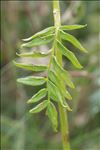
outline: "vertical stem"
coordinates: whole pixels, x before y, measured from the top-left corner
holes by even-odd
[[[63,146],[63,150],[70,150],[70,146],[68,136],[68,122],[66,109],[61,106],[61,104],[57,104],[59,105],[59,108],[60,120],[61,128],[62,140]],[[56,39],[60,40],[59,33],[58,34],[58,29],[61,25],[60,16],[60,11],[59,0],[53,0],[53,10],[54,18],[54,22],[56,29]],[[58,49],[56,47],[56,56],[58,61],[61,66],[62,64],[62,55]]]

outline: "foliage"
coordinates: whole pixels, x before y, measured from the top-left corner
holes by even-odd
[[[69,111],[71,111],[71,109],[68,104],[65,100],[66,99],[70,100],[72,98],[70,94],[66,89],[66,85],[67,85],[72,88],[74,88],[74,85],[71,80],[70,77],[69,72],[62,68],[62,67],[59,63],[56,56],[57,51],[59,51],[70,60],[73,65],[77,68],[81,69],[82,67],[78,60],[72,51],[68,50],[63,44],[64,43],[59,41],[67,40],[79,49],[84,52],[88,52],[85,49],[75,37],[63,31],[64,30],[73,30],[82,28],[86,26],[87,25],[64,25],[58,28],[54,27],[56,26],[49,27],[39,32],[28,38],[23,40],[25,42],[21,44],[20,48],[23,49],[27,48],[31,48],[35,46],[38,46],[52,42],[51,47],[51,53],[47,52],[41,53],[43,52],[38,52],[26,53],[16,54],[20,57],[33,57],[31,58],[38,57],[46,57],[48,53],[49,55],[50,53],[50,60],[48,65],[46,66],[37,65],[27,64],[18,63],[14,62],[15,65],[20,68],[28,70],[31,70],[35,72],[42,71],[47,71],[47,77],[41,77],[35,76],[37,77],[32,76],[28,76],[24,78],[20,78],[16,80],[23,84],[35,86],[43,84],[46,82],[46,89],[42,89],[33,96],[32,97],[28,102],[34,102],[32,103],[38,102],[47,95],[47,100],[45,100],[29,111],[31,113],[37,113],[43,110],[44,109],[46,109],[46,114],[49,118],[55,131],[57,131],[58,125],[57,111],[56,108],[51,100],[61,104],[61,105]]]
[[[19,1],[2,1],[1,16],[1,117],[1,149],[4,150],[25,150],[30,149],[39,150],[43,149],[50,150],[61,150],[61,141],[59,133],[54,134],[50,127],[50,123],[44,114],[44,111],[34,116],[29,114],[27,117],[28,109],[31,109],[32,105],[27,105],[26,100],[30,99],[34,95],[43,88],[45,88],[45,84],[38,86],[25,86],[20,84],[16,84],[16,78],[22,77],[30,75],[40,75],[44,77],[46,76],[45,71],[44,73],[38,72],[38,73],[19,68],[15,68],[11,61],[15,58],[17,48],[18,50],[18,54],[23,52],[26,54],[30,52],[30,54],[34,52],[33,49],[28,50],[24,49],[24,51],[18,48],[20,43],[20,39],[24,37],[30,36],[31,34],[50,26],[52,26],[53,22],[51,10],[51,1],[40,2],[26,1],[23,2]],[[84,70],[79,71],[76,69],[72,71],[73,67],[69,61],[63,57],[63,65],[65,69],[70,70],[70,74],[75,85],[75,89],[71,90],[67,88],[73,98],[73,101],[67,101],[69,105],[72,105],[73,111],[68,113],[69,123],[70,129],[70,138],[72,149],[91,150],[98,150],[100,146],[99,138],[100,130],[100,105],[100,83],[100,65],[99,60],[100,54],[99,47],[100,47],[98,38],[99,36],[99,16],[100,10],[99,5],[99,1],[60,1],[61,6],[62,22],[64,24],[81,24],[88,23],[88,28],[81,30],[73,30],[66,32],[78,38],[82,44],[86,47],[89,52],[88,54],[82,54],[77,51],[77,48],[73,47],[71,43],[64,40],[63,43],[66,48],[67,46],[69,50],[72,50],[84,67]],[[24,63],[29,64],[36,64],[47,65],[51,51],[48,56],[39,58],[37,57],[32,58],[28,57],[17,57],[18,61]],[[48,52],[50,48],[50,44],[37,47],[36,52],[40,52],[44,53]]]

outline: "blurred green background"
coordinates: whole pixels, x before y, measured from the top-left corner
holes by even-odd
[[[61,136],[59,132],[55,133],[53,132],[49,121],[44,112],[36,115],[31,115],[27,112],[31,106],[27,105],[26,102],[34,93],[40,89],[40,87],[33,87],[23,86],[17,83],[16,82],[16,78],[21,76],[25,76],[30,73],[17,68],[13,65],[12,60],[16,58],[16,51],[20,53],[19,47],[22,38],[26,38],[43,29],[49,26],[52,26],[53,24],[52,1],[2,1],[1,4],[1,149],[4,150],[62,150],[61,140]],[[79,71],[72,67],[68,61],[64,57],[64,67],[70,69],[73,80],[76,86],[76,89],[70,91],[72,95],[73,99],[70,105],[73,109],[73,113],[68,113],[69,124],[70,130],[70,138],[71,146],[72,150],[100,150],[100,47],[99,43],[100,19],[100,1],[60,1],[61,10],[62,24],[87,24],[88,26],[83,29],[69,32],[77,37],[88,51],[88,54],[83,54],[78,51],[73,47],[67,43],[69,48],[76,54],[84,68],[83,70]],[[29,60],[25,59],[24,61],[28,61],[37,63],[47,63],[50,58],[47,59],[40,59],[42,60],[35,59]],[[39,46],[39,50],[48,49],[48,44],[40,47]]]

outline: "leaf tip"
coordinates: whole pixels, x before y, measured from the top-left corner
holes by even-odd
[[[70,107],[66,108],[69,109],[67,110],[72,112],[72,109]]]
[[[88,52],[85,48],[84,51],[85,53],[89,53]]]
[[[83,47],[82,46],[81,50],[86,53],[88,53],[88,51]]]
[[[20,78],[19,78],[15,81],[20,82]]]
[[[82,28],[87,27],[87,24],[81,26],[84,27]]]
[[[67,98],[68,100],[72,100],[72,98],[70,94]]]
[[[75,86],[71,81],[71,88],[73,88],[74,90]]]
[[[16,55],[19,56],[20,56],[20,54],[16,52]]]
[[[30,104],[31,103],[31,99],[30,98],[27,102],[27,104]]]
[[[82,69],[83,67],[81,64],[75,67],[79,68],[77,69]]]
[[[28,41],[26,39],[22,39],[22,41],[25,41],[23,42]]]
[[[87,24],[85,24],[84,27],[87,27]]]
[[[12,60],[12,62],[15,66],[16,63],[15,60]]]
[[[29,110],[29,113],[32,113],[32,110]]]

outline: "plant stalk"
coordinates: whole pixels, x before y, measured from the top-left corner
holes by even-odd
[[[63,150],[70,150],[70,147],[68,135],[69,130],[68,127],[68,121],[66,109],[61,106],[61,104],[58,104],[60,117],[61,131],[62,136]],[[60,15],[60,11],[59,0],[53,0],[53,10],[54,18],[54,22],[56,29],[56,39],[60,40],[58,29],[61,25]],[[56,56],[58,61],[61,66],[62,64],[62,55],[58,49],[57,48],[55,44]]]

